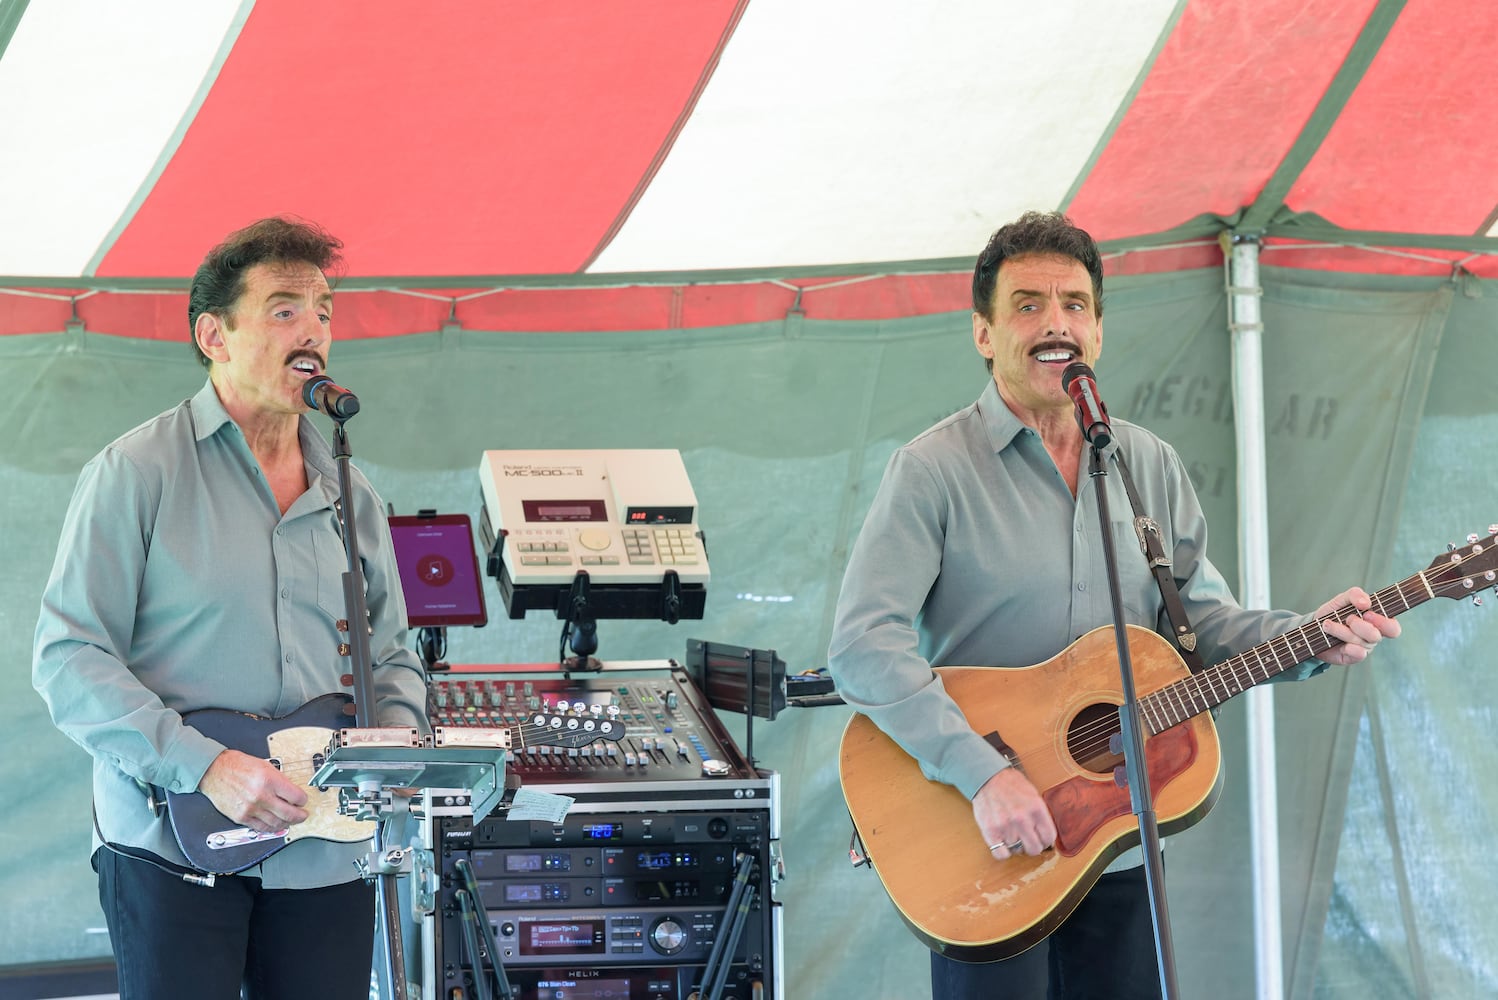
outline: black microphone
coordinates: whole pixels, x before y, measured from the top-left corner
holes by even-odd
[[[360,409],[359,399],[353,393],[337,385],[327,375],[317,375],[307,380],[302,391],[302,396],[305,404],[312,409],[320,411],[336,421],[345,421],[358,413]]]
[[[1077,361],[1067,366],[1062,375],[1062,386],[1074,402],[1076,409],[1076,418],[1086,440],[1097,450],[1104,448],[1112,441],[1111,425],[1099,393],[1093,371],[1085,362]]]

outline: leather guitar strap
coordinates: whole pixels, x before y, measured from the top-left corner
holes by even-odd
[[[1151,572],[1159,588],[1172,629],[1172,638],[1184,661],[1192,672],[1198,672],[1206,668],[1196,650],[1197,637],[1188,620],[1171,570],[1171,564],[1163,550],[1158,522],[1141,512],[1141,504],[1121,448],[1115,450],[1115,455],[1134,516],[1134,527]]]

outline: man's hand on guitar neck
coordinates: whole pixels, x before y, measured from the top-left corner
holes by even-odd
[[[1003,860],[1018,852],[1036,856],[1054,844],[1057,831],[1048,809],[1036,788],[1017,767],[1008,767],[991,777],[979,790],[972,800],[974,817],[994,858]]]
[[[307,792],[266,761],[232,749],[226,749],[216,757],[200,781],[198,790],[209,799],[217,810],[232,820],[260,833],[277,833],[307,819],[309,813],[301,807],[307,802]]]
[[[1331,664],[1348,665],[1359,662],[1384,638],[1394,638],[1400,634],[1401,626],[1396,620],[1371,611],[1372,600],[1363,589],[1354,587],[1332,598],[1317,609],[1315,616],[1319,620],[1339,609],[1350,605],[1358,610],[1361,614],[1348,616],[1345,623],[1332,619],[1322,621],[1322,630],[1327,636],[1341,642],[1321,655],[1321,659]]]

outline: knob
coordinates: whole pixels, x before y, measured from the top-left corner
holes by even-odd
[[[659,953],[666,955],[670,955],[682,950],[686,942],[686,930],[671,917],[664,917],[653,925],[650,934],[652,944]]]
[[[610,534],[602,529],[592,528],[580,530],[577,536],[578,543],[591,551],[602,551],[609,547],[611,540]]]

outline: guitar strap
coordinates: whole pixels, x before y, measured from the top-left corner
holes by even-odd
[[[1151,572],[1160,591],[1167,615],[1172,627],[1172,638],[1186,664],[1192,672],[1200,672],[1205,666],[1196,650],[1197,637],[1188,620],[1171,570],[1171,563],[1164,553],[1161,541],[1162,534],[1157,521],[1142,512],[1140,501],[1121,448],[1114,452],[1134,516],[1134,527]]]

